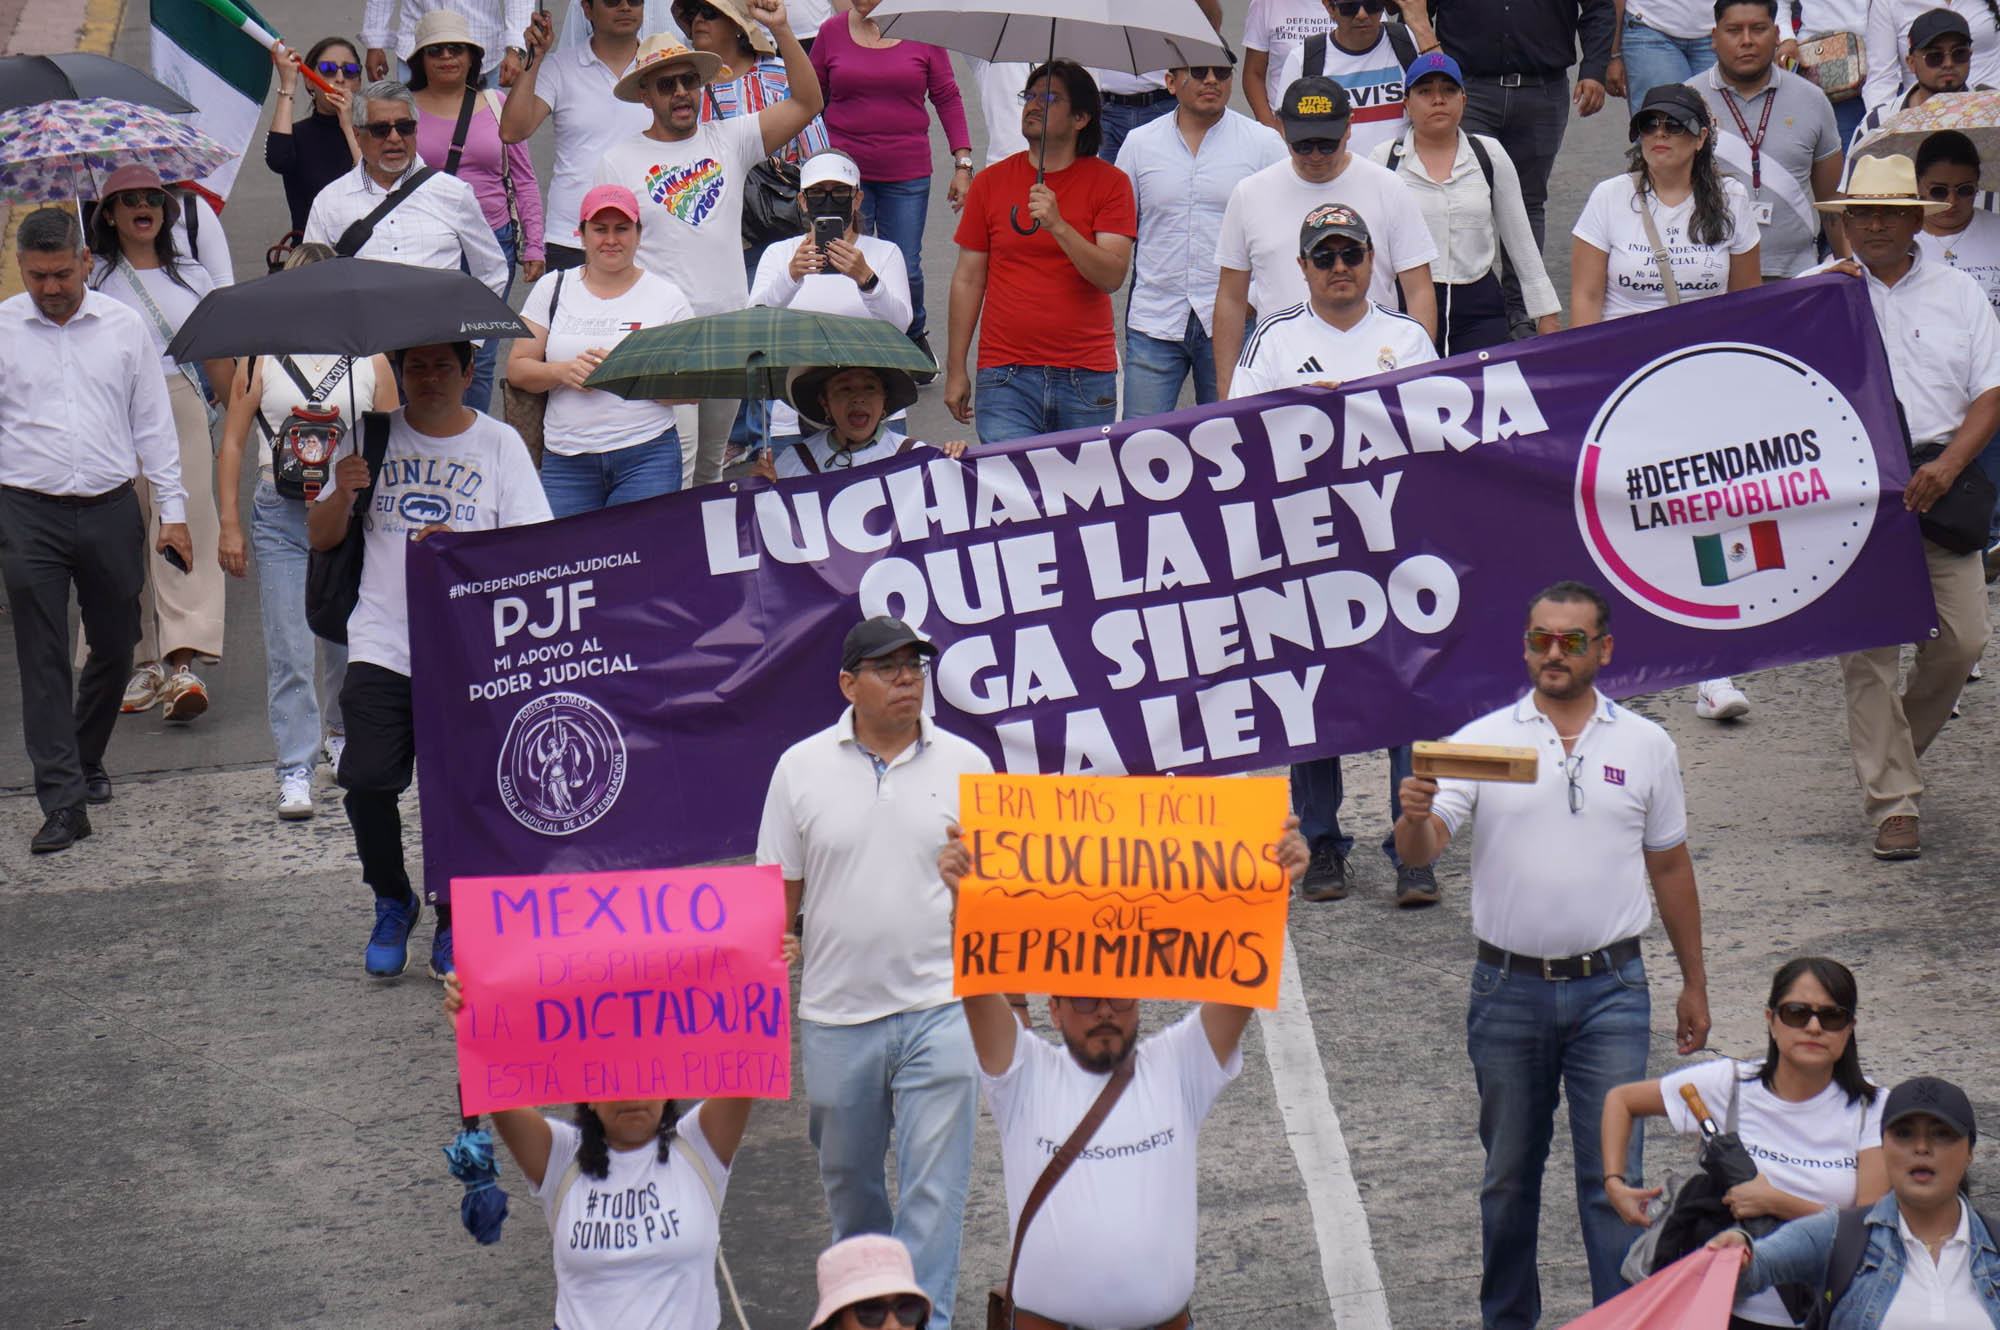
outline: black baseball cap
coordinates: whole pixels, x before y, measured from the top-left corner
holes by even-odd
[[[1949,9],[1935,8],[1920,14],[1913,22],[1909,31],[1909,50],[1914,51],[1923,49],[1941,37],[1955,35],[1970,42],[1971,34],[1967,21],[1959,14]]]
[[[1628,129],[1628,139],[1636,142],[1640,136],[1638,125],[1647,114],[1663,114],[1680,124],[1693,135],[1707,128],[1710,122],[1706,104],[1699,93],[1684,84],[1672,83],[1657,86],[1647,91],[1638,109],[1632,113]]]
[[[937,648],[919,635],[902,620],[887,616],[878,616],[864,620],[848,632],[843,645],[842,670],[846,673],[854,673],[862,662],[883,656],[908,645],[915,645],[920,655],[936,656]]]
[[[1348,239],[1366,247],[1372,244],[1366,223],[1357,211],[1347,205],[1338,203],[1323,203],[1314,207],[1307,215],[1302,224],[1300,236],[1300,257],[1308,257],[1323,240],[1335,237]]]
[[[1976,1141],[1975,1119],[1971,1105],[1964,1091],[1952,1083],[1933,1077],[1918,1077],[1900,1083],[1889,1092],[1882,1115],[1881,1126],[1885,1130],[1903,1118],[1925,1113],[1946,1123],[1970,1142]]]
[[[1306,76],[1295,80],[1286,88],[1280,103],[1279,114],[1286,140],[1291,143],[1317,139],[1339,139],[1345,134],[1351,114],[1351,102],[1345,88],[1334,79],[1322,76]]]

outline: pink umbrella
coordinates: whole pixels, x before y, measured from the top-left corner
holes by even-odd
[[[1564,1330],[1724,1330],[1730,1317],[1741,1266],[1741,1253],[1738,1249],[1712,1250],[1704,1248],[1691,1254],[1568,1324]]]

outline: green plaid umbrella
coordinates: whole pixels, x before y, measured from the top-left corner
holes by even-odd
[[[629,399],[682,398],[783,398],[787,374],[795,368],[832,365],[900,369],[915,373],[935,372],[936,364],[897,328],[879,320],[767,307],[758,307],[637,330],[622,340],[585,383]]]

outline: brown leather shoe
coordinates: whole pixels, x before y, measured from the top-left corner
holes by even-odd
[[[1872,850],[1875,857],[1882,860],[1897,860],[1916,859],[1921,853],[1918,816],[1898,815],[1887,818],[1880,824]]]

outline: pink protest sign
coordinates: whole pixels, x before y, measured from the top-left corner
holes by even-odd
[[[727,1096],[787,1099],[790,1085],[788,973],[780,952],[785,894],[777,866],[453,879],[455,960],[467,1003],[456,1022],[460,1080],[465,1112],[582,1101]]]

